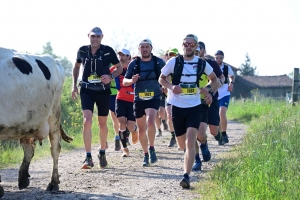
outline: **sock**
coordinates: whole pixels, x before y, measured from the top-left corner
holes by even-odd
[[[91,157],[91,152],[86,152],[86,157],[91,158],[92,156]]]
[[[149,150],[155,150],[154,147],[155,146],[151,146],[150,145]]]
[[[120,138],[119,134],[118,136],[117,134],[115,137],[116,140],[119,140]]]
[[[197,162],[201,162],[200,156],[199,153],[196,153],[195,160]]]
[[[124,130],[119,130],[119,134],[123,148],[126,148],[127,147],[126,140],[126,131]]]
[[[190,178],[189,174],[187,173],[186,172],[183,176],[188,179]]]
[[[166,123],[165,120],[162,120],[162,123],[165,124]]]
[[[213,137],[218,141],[220,141],[221,137],[221,135],[219,131],[218,134],[215,136]]]
[[[184,149],[184,154],[186,151],[186,149]]]
[[[144,153],[145,157],[149,157],[148,151],[147,153]]]
[[[175,138],[175,132],[173,132],[175,131],[171,132],[172,138]]]
[[[100,150],[99,153],[101,155],[105,155],[105,150]]]
[[[207,140],[204,144],[200,143],[200,148],[202,149],[206,147],[207,143]]]
[[[226,136],[227,135],[225,130],[223,133],[222,131],[222,136]]]

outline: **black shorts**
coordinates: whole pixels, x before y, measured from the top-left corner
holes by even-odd
[[[200,125],[202,113],[202,108],[201,104],[199,105],[194,107],[188,108],[180,108],[173,105],[172,108],[172,119],[176,137],[178,137],[186,133],[187,129],[187,128],[192,127],[198,129]]]
[[[166,103],[166,101],[164,100],[160,100],[160,107],[165,107]]]
[[[219,110],[219,105],[218,100],[213,100],[213,101],[209,108],[208,109],[208,124],[210,125],[219,126],[220,121]]]
[[[133,102],[124,101],[124,100],[117,99],[116,102],[116,108],[115,113],[117,117],[124,117],[128,119],[126,120],[135,121],[135,119],[133,109]]]
[[[97,108],[98,112],[98,116],[108,116],[110,104],[110,94],[101,94],[99,95],[97,91],[85,90],[81,89],[80,92],[81,102],[82,110],[92,110],[90,111],[94,112],[94,104],[96,103]]]
[[[201,118],[201,122],[203,122],[207,124],[208,122],[208,109],[209,109],[208,105],[201,103],[202,111]]]
[[[139,101],[135,101],[133,106],[135,118],[139,118],[143,117],[143,115],[147,114],[145,113],[145,109],[150,108],[154,108],[152,109],[158,110],[160,105],[160,99],[153,99],[151,100]]]
[[[111,95],[110,98],[110,106],[109,110],[113,112],[115,112],[116,99],[116,95]]]

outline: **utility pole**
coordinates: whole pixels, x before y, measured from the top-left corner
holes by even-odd
[[[294,68],[293,78],[292,89],[292,105],[294,106],[296,101],[298,100],[298,94],[297,94],[299,79],[299,68]]]

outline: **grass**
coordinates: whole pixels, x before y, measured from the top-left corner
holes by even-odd
[[[248,126],[247,133],[242,144],[234,149],[233,151],[225,154],[221,162],[209,175],[208,180],[204,181],[199,184],[199,192],[203,197],[203,199],[300,199],[300,194],[299,190],[300,186],[300,138],[299,140],[300,129],[299,114],[300,108],[288,106],[283,102],[267,100],[257,103],[251,101],[241,102],[237,102],[229,108],[228,113],[229,118],[246,122]]]

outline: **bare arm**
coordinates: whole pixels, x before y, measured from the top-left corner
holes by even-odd
[[[123,85],[125,86],[129,86],[137,82],[138,78],[139,78],[139,74],[134,74],[136,75],[133,75],[131,79],[125,78],[123,80]]]
[[[164,76],[162,73],[159,78],[159,83],[164,87],[169,89],[175,94],[180,94],[182,91],[180,86],[171,84],[167,79],[167,76]]]
[[[230,78],[230,82],[228,87],[228,91],[231,92],[233,90],[233,86],[235,79],[234,75],[233,75],[228,78]]]
[[[72,89],[72,99],[74,99],[75,100],[78,94],[77,81],[79,75],[79,71],[80,69],[81,63],[76,62],[73,68],[72,78],[73,80],[72,79],[73,84]]]

